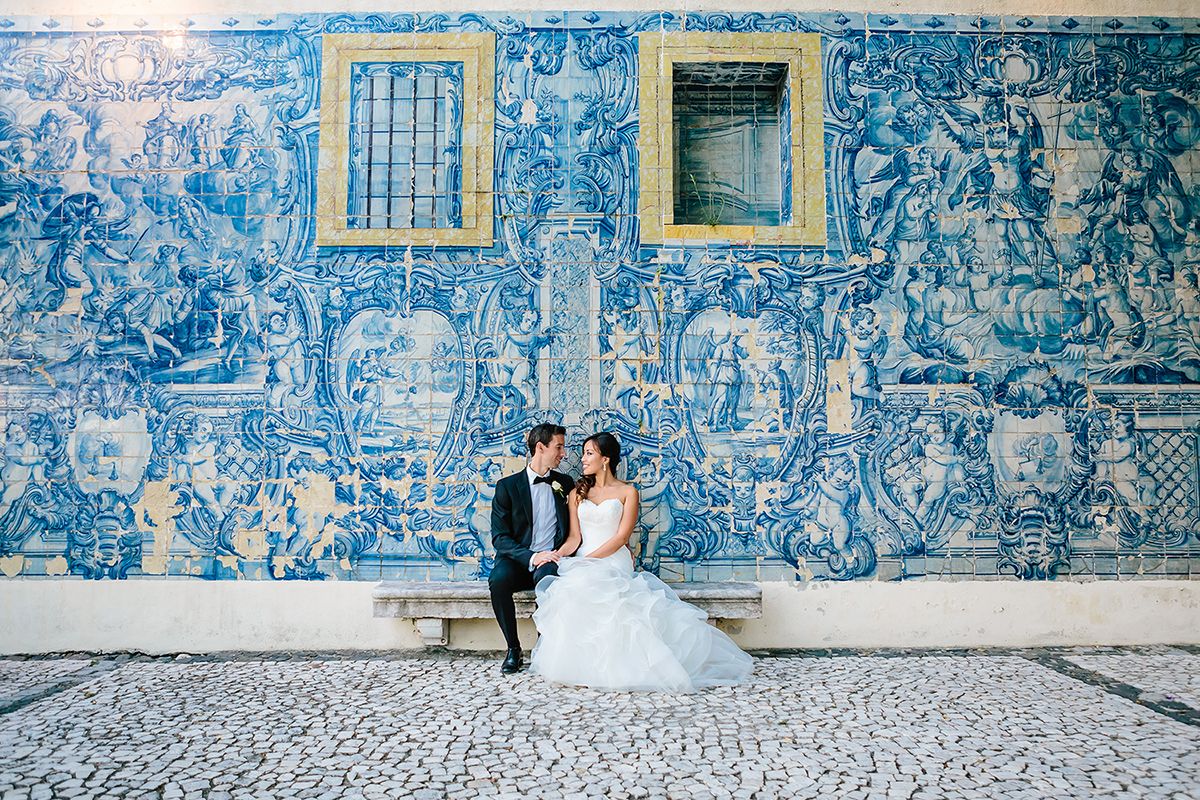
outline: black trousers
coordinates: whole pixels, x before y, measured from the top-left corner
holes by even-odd
[[[489,577],[489,585],[494,612],[509,649],[520,649],[513,595],[515,592],[531,589],[544,577],[558,574],[557,564],[552,562],[545,564],[530,572],[527,565],[505,556],[497,556],[494,566]]]

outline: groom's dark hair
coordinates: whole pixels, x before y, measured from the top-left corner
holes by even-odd
[[[542,423],[531,429],[527,436],[527,444],[530,457],[535,454],[537,444],[548,446],[554,437],[560,435],[565,437],[566,433],[565,427],[556,424],[548,423]]]

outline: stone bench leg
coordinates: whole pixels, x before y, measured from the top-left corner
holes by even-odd
[[[448,620],[443,618],[420,618],[415,620],[416,628],[425,646],[444,646],[448,644]]]

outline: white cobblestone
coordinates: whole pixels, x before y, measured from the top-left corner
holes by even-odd
[[[1154,654],[1070,655],[1068,659],[1080,666],[1135,687],[1145,692],[1200,709],[1200,656],[1177,651],[1176,653]]]
[[[11,699],[40,685],[46,684],[87,667],[93,663],[91,659],[76,658],[74,659],[0,659],[0,702]]]
[[[525,673],[505,679],[494,660],[458,655],[448,658],[251,661],[135,662],[0,717],[0,797],[78,796],[247,797],[393,798],[494,797],[772,798],[781,796],[1086,798],[1109,795],[1167,798],[1195,797],[1200,780],[1200,730],[1018,656],[800,657],[758,659],[751,684],[690,695],[613,694],[551,686]]]

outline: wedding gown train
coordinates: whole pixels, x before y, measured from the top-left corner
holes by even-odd
[[[743,682],[752,671],[752,659],[727,636],[708,623],[706,612],[679,599],[669,586],[650,573],[634,572],[631,553],[625,546],[606,558],[582,558],[610,539],[618,529],[624,506],[617,497],[598,503],[583,499],[577,508],[583,541],[576,556],[559,561],[559,575],[545,578],[536,586],[537,610],[533,617],[540,635],[531,655],[530,670],[556,683],[605,689],[682,691]]]

